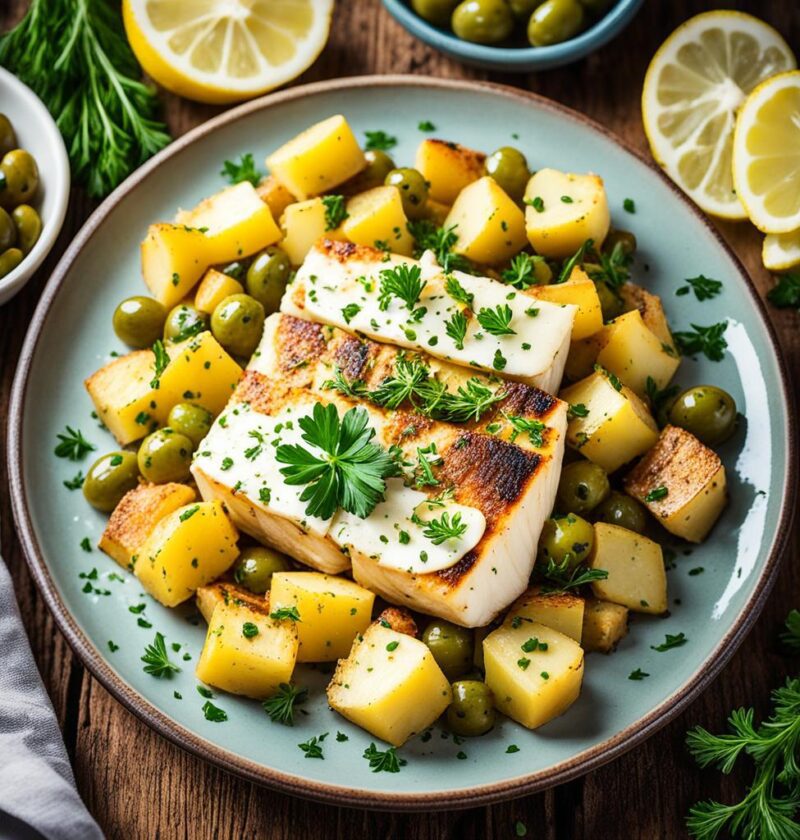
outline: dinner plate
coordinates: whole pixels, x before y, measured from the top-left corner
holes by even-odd
[[[180,139],[134,174],[96,211],[68,249],[48,283],[25,342],[13,390],[9,424],[11,490],[16,521],[32,572],[63,633],[88,668],[122,703],[164,736],[207,760],[257,782],[311,798],[358,806],[407,809],[468,807],[537,790],[582,774],[637,744],[673,717],[715,678],[755,620],[773,580],[792,509],[796,436],[788,408],[786,375],[774,334],[742,267],[707,221],[658,171],[598,125],[543,98],[494,85],[404,77],[365,77],[311,85],[277,93],[229,111]],[[205,633],[192,607],[166,610],[144,594],[138,582],[98,550],[84,551],[82,540],[98,541],[106,519],[62,483],[86,466],[54,457],[55,436],[67,425],[81,429],[99,453],[116,447],[110,435],[99,427],[81,381],[123,348],[112,331],[111,314],[121,298],[143,292],[138,247],[150,222],[172,218],[177,207],[188,207],[222,187],[221,162],[252,151],[257,161],[310,124],[335,113],[344,113],[359,137],[379,129],[397,138],[394,160],[410,165],[423,134],[417,125],[432,120],[436,135],[488,151],[507,144],[521,148],[533,168],[548,166],[603,175],[615,224],[633,230],[640,244],[632,276],[662,297],[674,329],[726,321],[728,349],[722,362],[685,359],[676,380],[682,384],[715,383],[730,391],[744,417],[735,436],[719,449],[729,477],[730,502],[705,545],[692,548],[669,540],[669,615],[664,618],[635,616],[630,632],[613,655],[588,655],[581,698],[561,717],[532,733],[503,717],[485,737],[461,741],[436,725],[398,751],[407,762],[398,773],[373,772],[363,754],[374,739],[327,708],[324,691],[329,670],[300,665],[295,678],[311,694],[293,728],[271,722],[257,702],[215,692],[213,702],[229,715],[225,722],[206,721],[194,671]],[[183,669],[170,680],[144,674],[141,654],[158,630],[180,649],[171,655]],[[723,293],[708,302],[675,293],[685,279],[702,274],[723,281]],[[671,632],[689,639],[682,647],[662,652],[653,649]],[[309,758],[298,745],[321,738],[324,759]],[[625,198],[635,199],[635,215],[622,210]],[[637,667],[650,675],[637,682],[628,678]]]

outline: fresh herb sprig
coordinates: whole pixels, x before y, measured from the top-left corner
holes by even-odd
[[[273,722],[289,726],[294,725],[295,706],[301,704],[307,699],[308,693],[306,688],[297,687],[289,683],[281,683],[276,694],[261,703],[264,710]]]
[[[57,434],[58,443],[54,450],[54,454],[60,458],[66,458],[72,461],[77,461],[82,459],[90,452],[95,450],[96,446],[85,439],[81,431],[66,425],[64,433]],[[71,485],[69,489],[74,489]]]
[[[544,582],[542,591],[549,594],[563,592],[583,586],[599,580],[604,580],[608,578],[608,571],[600,569],[592,569],[579,565],[573,568],[571,564],[572,558],[569,554],[559,563],[550,558],[545,569],[541,572]]]
[[[678,296],[684,296],[693,291],[696,298],[699,302],[712,299],[721,293],[723,286],[722,282],[705,276],[701,274],[693,278],[686,278],[685,284],[677,289],[675,293]]]
[[[536,265],[544,262],[544,257],[521,252],[514,257],[511,262],[510,267],[501,272],[501,279],[506,283],[520,290],[525,290],[540,283],[536,276]]]
[[[778,308],[796,308],[800,309],[800,273],[786,273],[779,277],[775,286],[767,292],[767,300]]]
[[[427,538],[435,545],[440,545],[451,539],[455,540],[463,536],[467,529],[467,524],[462,522],[461,513],[455,513],[451,518],[449,513],[443,512],[440,518],[431,520],[424,522],[423,535]]]
[[[454,253],[453,249],[458,240],[455,224],[449,228],[437,227],[431,220],[424,219],[408,222],[407,227],[415,242],[414,256],[419,258],[425,250],[432,250],[439,265],[445,273],[455,271],[470,272],[472,267],[470,261],[462,255]]]
[[[262,176],[255,164],[253,153],[245,153],[240,156],[238,160],[225,160],[220,174],[224,177],[232,184],[236,184],[244,182],[249,182],[254,186],[258,185]]]
[[[166,648],[164,636],[161,632],[156,632],[154,642],[150,645],[146,646],[144,654],[140,659],[145,663],[144,672],[159,678],[166,677],[171,677],[174,672],[180,671],[179,667],[170,661]]]
[[[324,216],[326,225],[325,230],[328,231],[338,228],[349,215],[346,209],[345,198],[341,195],[327,195],[322,198],[322,202],[324,207]]]
[[[516,331],[510,327],[513,316],[511,308],[506,304],[497,306],[493,309],[483,308],[477,313],[477,319],[482,328],[488,333],[495,336],[515,335]]]
[[[711,361],[721,361],[724,356],[724,352],[728,345],[724,336],[728,323],[724,321],[707,326],[691,324],[691,331],[674,332],[673,336],[678,348],[682,354],[694,357],[702,353]]]
[[[417,265],[400,264],[391,269],[383,269],[380,274],[379,308],[383,311],[387,310],[390,302],[393,297],[401,300],[409,311],[413,313],[414,307],[427,283],[421,279],[421,268]]]
[[[388,772],[395,773],[400,772],[400,768],[408,763],[406,760],[398,757],[394,747],[390,747],[383,751],[378,750],[374,742],[363,752],[363,757],[368,760],[369,766],[373,772]]]

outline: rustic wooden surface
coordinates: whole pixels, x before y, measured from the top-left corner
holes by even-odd
[[[531,838],[677,838],[685,835],[684,816],[691,803],[703,797],[730,799],[748,782],[746,769],[723,780],[718,773],[698,771],[682,747],[685,730],[696,723],[720,729],[730,709],[738,705],[766,706],[769,690],[783,679],[789,664],[779,655],[775,642],[777,629],[790,608],[800,606],[797,528],[770,602],[747,641],[711,688],[684,714],[636,750],[581,779],[542,794],[499,805],[461,812],[414,815],[375,814],[313,804],[255,787],[181,752],[118,705],[73,656],[33,584],[14,533],[5,477],[5,425],[11,379],[27,325],[47,275],[93,206],[76,192],[60,241],[36,279],[14,300],[0,310],[0,514],[3,552],[14,578],[24,620],[39,667],[58,714],[82,795],[108,836],[130,838],[370,838],[425,840],[513,837],[516,820],[524,822]],[[640,122],[639,96],[646,65],[660,42],[685,18],[718,5],[700,0],[649,0],[629,29],[608,47],[571,67],[529,76],[502,76],[463,67],[413,40],[382,8],[378,0],[339,0],[330,42],[318,62],[299,82],[370,73],[409,73],[454,78],[489,79],[534,90],[590,115],[644,151],[646,145]],[[760,264],[760,236],[748,224],[723,224],[720,229],[746,265],[762,294],[772,282]],[[751,2],[727,4],[766,17],[792,44],[800,44],[800,14],[794,2]],[[166,96],[165,110],[172,132],[178,136],[219,111]],[[800,315],[769,309],[793,371],[800,372]],[[6,0],[0,4],[0,32],[16,21],[27,6],[27,0]]]

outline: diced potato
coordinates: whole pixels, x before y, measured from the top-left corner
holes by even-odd
[[[483,643],[486,683],[493,692],[497,709],[524,726],[533,729],[543,725],[564,712],[578,697],[582,683],[584,656],[582,648],[573,639],[543,624],[523,622],[517,629],[508,622],[487,636]]]
[[[194,287],[212,262],[208,247],[208,241],[202,232],[182,225],[159,223],[150,226],[141,247],[142,274],[146,284],[155,298],[167,308],[171,308],[180,302]]]
[[[600,339],[604,334],[602,330],[587,338],[571,342],[565,366],[565,378],[570,382],[576,382],[588,376],[592,373],[597,360],[597,356],[602,345]]]
[[[450,205],[439,202],[429,197],[426,206],[426,215],[437,227],[442,227],[450,211]]]
[[[578,307],[573,324],[571,339],[573,343],[588,338],[603,329],[603,320],[601,306],[595,283],[587,276],[583,270],[576,266],[573,270],[568,280],[563,283],[538,286],[533,286],[528,290],[530,294],[542,300],[560,304],[572,304]]]
[[[675,345],[661,299],[658,295],[653,294],[637,284],[626,282],[618,290],[626,312],[638,309],[645,325],[662,343],[675,349]]]
[[[131,569],[132,556],[147,538],[160,520],[177,509],[193,502],[196,497],[195,491],[187,485],[176,483],[159,484],[141,484],[127,493],[116,506],[109,519],[99,542],[98,547],[126,569]]]
[[[221,580],[198,588],[195,597],[197,608],[207,623],[210,623],[214,610],[219,603],[249,606],[257,611],[264,612],[270,612],[269,592],[265,595],[258,595],[243,587],[229,580]]]
[[[321,195],[355,175],[366,167],[367,162],[349,125],[342,115],[336,115],[312,126],[291,140],[267,157],[266,164],[274,178],[292,194],[300,199]]]
[[[548,593],[542,591],[541,587],[532,587],[520,596],[509,609],[505,621],[513,627],[519,627],[535,622],[551,628],[573,639],[580,644],[584,610],[584,599],[571,593],[566,592]]]
[[[285,251],[292,265],[297,266],[301,265],[312,246],[323,236],[332,239],[345,239],[340,229],[329,230],[324,202],[319,198],[313,198],[306,201],[298,202],[287,207],[282,220],[282,225],[284,232],[284,238],[280,244],[281,249]]]
[[[622,382],[643,398],[646,394],[646,385],[648,378],[652,378],[659,390],[665,388],[673,377],[680,363],[680,357],[671,344],[665,344],[645,325],[640,310],[636,309],[621,315],[603,328],[602,346],[597,357],[597,363],[616,375]]]
[[[726,476],[725,469],[717,454],[684,429],[668,425],[662,431],[658,441],[626,477],[624,481],[625,490],[632,496],[642,502],[668,531],[691,542],[701,542],[708,534],[725,506],[726,500]]]
[[[599,176],[591,174],[584,175],[561,172],[555,169],[545,168],[536,172],[529,181],[525,192],[527,234],[530,242],[536,252],[547,257],[561,259],[571,256],[590,238],[599,249],[607,235],[610,224],[610,216],[603,181]]]
[[[133,557],[134,572],[146,590],[164,606],[176,606],[192,596],[198,588],[219,577],[232,565],[239,553],[237,547],[238,532],[228,517],[220,501],[195,503],[178,509],[161,519]]]
[[[324,662],[346,657],[356,636],[364,632],[370,623],[375,594],[348,579],[315,572],[282,572],[273,574],[270,593],[270,600],[273,610],[295,606],[301,618],[298,624],[299,643],[298,662]]]
[[[205,642],[196,669],[197,678],[207,684],[225,691],[257,699],[264,699],[275,693],[281,684],[289,682],[294,668],[298,644],[296,628],[291,620],[276,620],[269,617],[268,607],[257,610],[253,605],[230,601],[217,604],[211,617]]]
[[[290,192],[272,175],[268,175],[262,179],[256,188],[256,191],[259,196],[269,207],[274,220],[280,219],[286,208],[291,204],[297,202],[297,197]]]
[[[507,261],[526,245],[525,223],[524,214],[517,204],[506,194],[493,178],[485,176],[463,188],[457,197],[444,223],[445,228],[455,227],[458,238],[453,250],[475,262],[495,265]]]
[[[223,263],[253,254],[261,249],[278,241],[281,237],[281,232],[273,217],[269,207],[259,196],[254,186],[247,180],[226,188],[205,200],[192,210],[179,212],[177,219],[179,224],[202,230],[206,241],[206,252],[210,263]]]
[[[349,720],[381,739],[398,747],[434,722],[445,710],[452,700],[450,684],[435,661],[429,649],[423,642],[385,626],[379,621],[370,625],[362,637],[355,640],[348,658],[340,660],[327,690],[328,704]]]
[[[588,599],[585,607],[582,634],[582,646],[586,652],[598,652],[607,653],[611,652],[628,632],[628,608],[607,601]]]
[[[438,139],[427,139],[422,141],[417,151],[415,167],[429,183],[429,198],[450,206],[464,188],[484,175],[485,154],[454,143]]]
[[[200,311],[212,314],[217,305],[228,296],[245,292],[244,287],[236,279],[214,269],[209,269],[204,276],[197,288],[195,295],[194,306]]]
[[[581,404],[587,409],[585,416],[575,416],[568,422],[567,443],[590,460],[611,472],[648,450],[658,440],[658,428],[646,406],[633,391],[622,384],[618,389],[617,384],[599,369],[586,378],[563,390],[559,396],[573,406]]]
[[[342,225],[342,232],[351,242],[361,245],[376,247],[376,243],[381,243],[379,247],[385,246],[392,252],[411,257],[413,249],[413,240],[407,228],[407,219],[403,210],[401,197],[397,188],[392,186],[379,186],[353,196],[347,203],[347,216]]]
[[[633,611],[654,614],[663,614],[667,608],[667,583],[661,545],[633,531],[611,524],[598,522],[594,524],[595,538],[589,561],[590,568],[606,570],[609,574],[606,579],[592,582],[592,591],[596,597],[624,606]]]

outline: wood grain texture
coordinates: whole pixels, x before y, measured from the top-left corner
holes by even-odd
[[[684,816],[691,803],[702,798],[733,798],[747,782],[746,768],[723,780],[717,772],[699,772],[682,747],[685,730],[696,723],[718,730],[732,707],[746,704],[765,710],[770,689],[782,681],[790,664],[777,653],[776,633],[790,607],[800,606],[797,527],[769,604],[748,639],[714,684],[687,712],[639,748],[584,778],[536,796],[494,806],[456,813],[408,815],[375,814],[312,804],[247,784],[186,754],[158,736],[117,704],[72,655],[34,587],[14,534],[7,489],[5,446],[6,410],[0,414],[0,514],[4,556],[10,568],[36,659],[60,720],[82,794],[110,838],[311,838],[321,840],[356,837],[419,840],[512,838],[517,819],[528,826],[528,836],[544,840],[579,838],[653,839],[685,837]],[[378,0],[338,0],[332,38],[318,62],[298,82],[369,73],[411,73],[452,78],[488,79],[532,90],[586,113],[644,151],[647,147],[640,122],[639,95],[647,63],[661,41],[689,15],[722,5],[700,0],[649,0],[627,32],[606,48],[572,67],[528,76],[489,74],[459,65],[415,41],[384,12]],[[24,292],[0,310],[0,405],[7,409],[11,380],[26,326],[50,270],[93,206],[76,192],[62,235],[46,264]],[[720,224],[720,230],[743,261],[762,295],[773,282],[760,265],[760,235],[748,224]],[[760,15],[777,27],[790,43],[800,43],[800,14],[795,3],[750,1],[724,4]],[[165,95],[165,114],[176,137],[220,111]],[[797,384],[800,365],[800,315],[771,308],[769,314],[778,330]],[[0,5],[0,31],[23,15],[27,0],[5,0]]]

